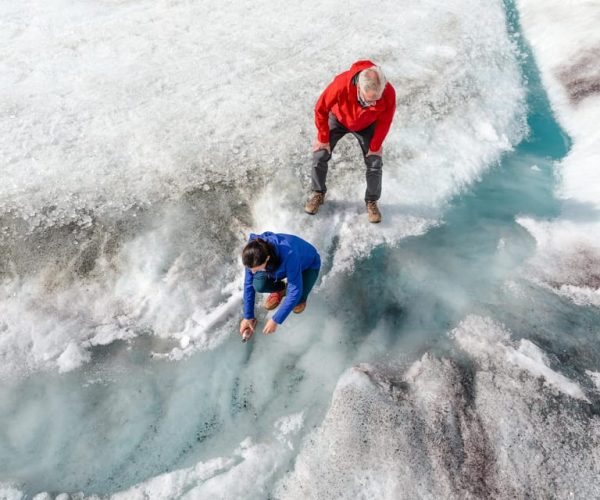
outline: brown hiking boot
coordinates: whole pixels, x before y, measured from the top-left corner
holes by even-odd
[[[301,302],[303,303],[300,303],[293,308],[293,312],[297,314],[299,314],[303,312],[305,310],[306,306],[306,302]]]
[[[367,201],[366,204],[369,222],[373,223],[377,223],[381,222],[382,217],[381,213],[378,208],[376,201]]]
[[[324,202],[325,193],[314,191],[311,197],[307,201],[304,208],[306,213],[313,215],[317,213],[319,208]]]

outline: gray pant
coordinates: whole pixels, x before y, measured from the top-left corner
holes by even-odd
[[[338,141],[349,132],[357,139],[362,150],[364,159],[366,166],[366,178],[367,186],[365,194],[365,201],[376,201],[380,198],[382,185],[382,169],[383,163],[381,157],[376,155],[366,156],[368,151],[375,127],[375,123],[364,129],[356,132],[351,131],[341,124],[332,113],[329,114],[330,144],[331,151],[332,153]],[[328,162],[331,158],[331,154],[325,149],[321,149],[313,152],[311,179],[312,177],[312,191],[327,192],[326,183],[326,179],[328,168]]]

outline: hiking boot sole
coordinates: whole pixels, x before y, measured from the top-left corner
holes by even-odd
[[[295,314],[299,314],[301,313],[305,310],[306,306],[306,302],[304,303],[299,304],[295,307],[294,307],[293,311]]]
[[[267,310],[272,310],[277,308],[281,303],[281,301],[273,304],[268,304],[266,303],[262,306]]]

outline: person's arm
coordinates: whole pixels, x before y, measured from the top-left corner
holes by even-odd
[[[254,332],[257,321],[254,317],[255,290],[253,284],[253,276],[249,269],[245,268],[245,276],[243,296],[244,304],[244,317],[241,321],[239,331],[243,342],[245,342],[251,338]]]
[[[301,297],[303,289],[301,264],[300,261],[300,257],[293,252],[290,252],[288,256],[286,268],[287,282],[287,290],[285,299],[277,311],[272,318],[275,323],[282,324],[293,309],[298,304]]]
[[[319,98],[315,106],[315,123],[317,130],[317,143],[329,145],[329,128],[328,121],[330,112],[337,99],[338,88],[335,80],[328,85]]]
[[[389,90],[386,89],[386,110],[378,117],[373,137],[371,141],[369,151],[366,155],[373,154],[381,155],[382,144],[390,129],[395,112],[396,106],[396,100],[395,91],[391,85],[389,85]]]
[[[245,267],[245,275],[243,295],[244,309],[244,319],[250,320],[255,318],[254,310],[255,300],[255,290],[253,284],[253,275],[249,269]]]

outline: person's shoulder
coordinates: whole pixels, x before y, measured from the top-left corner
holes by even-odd
[[[279,246],[284,249],[287,254],[294,253],[296,248],[303,240],[299,237],[292,234],[288,234],[282,233],[277,235],[279,239]]]
[[[330,93],[333,92],[337,94],[343,90],[347,86],[348,82],[351,78],[351,74],[349,70],[347,70],[335,75],[333,79],[327,88]]]
[[[371,61],[367,60],[361,60],[352,64],[350,68],[340,73],[334,78],[333,83],[337,83],[340,89],[344,89],[351,83],[353,78],[361,71],[365,69],[374,65]]]
[[[349,69],[344,70],[335,76],[333,82],[346,82],[352,79],[356,74],[364,69],[374,66],[373,62],[369,60],[359,60],[352,64]]]
[[[298,238],[295,235],[283,233],[279,233],[275,236],[277,236],[282,245],[290,246],[294,238]]]
[[[384,87],[383,98],[386,104],[386,106],[389,105],[395,106],[396,102],[396,93],[395,89],[392,84],[388,81]]]

